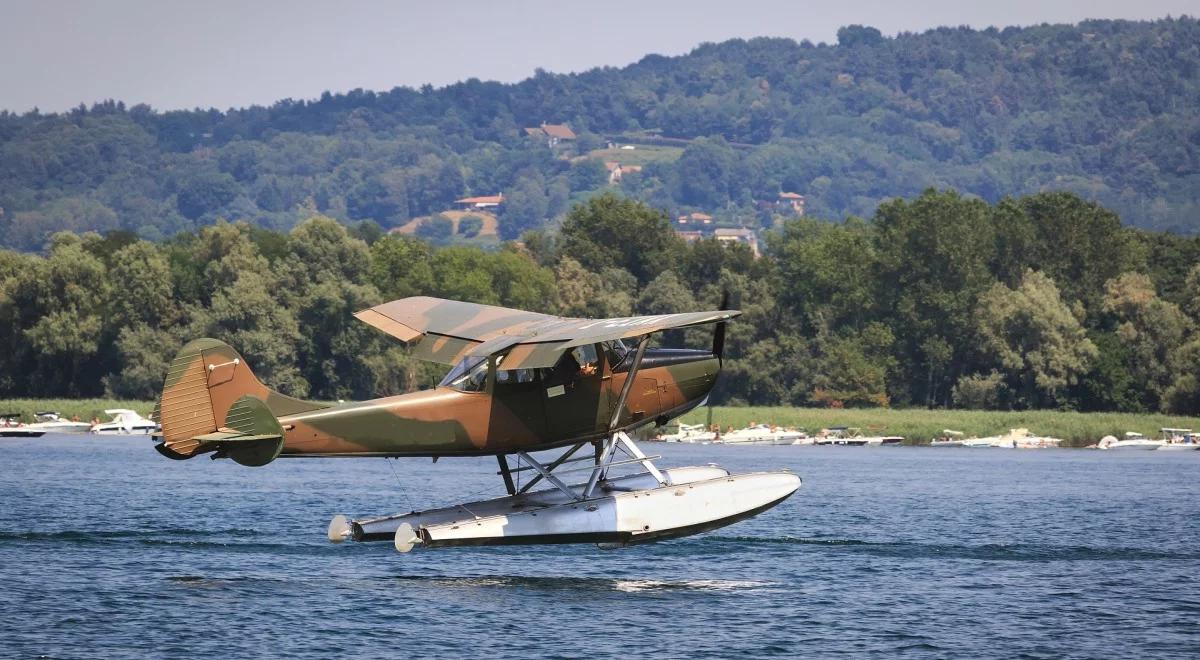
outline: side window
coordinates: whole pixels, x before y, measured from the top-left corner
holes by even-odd
[[[496,380],[498,385],[533,383],[539,380],[539,374],[537,369],[517,369],[507,370],[500,368],[502,367],[505,356],[500,356],[497,360]]]
[[[599,362],[597,352],[594,344],[588,344],[574,348],[571,352],[579,366],[579,375],[584,376],[588,376],[595,375],[599,368]]]

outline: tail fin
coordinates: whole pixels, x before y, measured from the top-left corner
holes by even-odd
[[[265,465],[278,456],[283,447],[283,430],[276,417],[322,408],[322,404],[299,400],[272,391],[259,381],[242,358],[232,347],[213,339],[197,339],[184,346],[171,363],[157,409],[162,430],[162,443],[156,446],[159,452],[170,458],[182,460],[203,453],[216,451],[218,457],[227,456],[244,465]]]

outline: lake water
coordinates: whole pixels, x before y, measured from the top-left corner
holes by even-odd
[[[0,655],[71,657],[214,657],[367,655],[371,656],[608,657],[651,653],[662,658],[863,655],[1031,657],[1092,656],[1195,657],[1200,654],[1200,454],[990,449],[747,447],[652,445],[664,465],[719,463],[737,472],[790,467],[806,481],[794,497],[753,519],[697,537],[613,551],[586,545],[428,550],[399,555],[388,543],[330,545],[324,531],[332,514],[378,515],[502,494],[493,459],[400,460],[367,459],[281,460],[259,470],[204,458],[175,463],[157,455],[146,438],[49,437],[0,441]]]

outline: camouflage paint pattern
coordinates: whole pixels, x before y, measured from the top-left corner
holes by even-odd
[[[614,371],[597,343],[597,372],[589,376],[579,372],[557,384],[540,378],[530,383],[496,383],[494,364],[484,392],[461,391],[447,387],[362,402],[333,405],[299,400],[274,392],[261,383],[235,349],[212,338],[188,343],[171,363],[160,403],[163,443],[159,451],[176,459],[214,451],[250,465],[274,458],[271,427],[282,431],[281,456],[441,456],[498,454],[546,449],[605,436],[628,373]],[[567,320],[526,312],[453,302],[449,315],[439,316],[429,310],[437,307],[422,297],[416,307],[419,319],[403,314],[391,303],[355,315],[382,329],[428,346],[424,353],[440,362],[465,354],[462,345],[507,351],[504,368],[513,366],[512,353],[548,327],[562,337]],[[700,403],[713,386],[721,362],[709,353],[699,352],[685,361],[638,370],[617,426],[626,429],[675,416]],[[664,323],[695,324],[695,318],[714,319],[712,312],[601,321],[570,320],[579,336],[606,337],[636,329],[643,334]],[[243,421],[254,409],[244,398],[258,399],[277,418],[278,426]],[[556,361],[580,339],[556,341]],[[455,334],[435,335],[421,325],[433,324]],[[382,308],[389,313],[386,321],[371,316]],[[524,334],[504,335],[507,328]],[[724,311],[721,320],[737,314]]]

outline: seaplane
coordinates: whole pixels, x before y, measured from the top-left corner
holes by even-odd
[[[180,461],[206,454],[252,467],[266,466],[278,458],[364,457],[433,458],[495,456],[505,496],[423,511],[359,518],[335,515],[326,530],[329,541],[392,541],[397,551],[461,546],[590,543],[613,548],[694,535],[741,521],[780,504],[800,488],[802,479],[789,471],[735,474],[715,465],[662,468],[630,438],[638,428],[664,424],[705,402],[721,369],[727,322],[741,314],[722,301],[721,310],[605,319],[580,319],[428,297],[408,297],[357,312],[354,317],[410,346],[414,356],[451,367],[437,388],[362,402],[332,404],[300,400],[268,389],[233,348],[215,339],[197,339],[185,345],[171,362],[156,412],[162,426],[154,446],[163,456]],[[650,347],[652,336],[665,330],[714,325],[712,350]],[[552,451],[550,461],[533,455]]]

